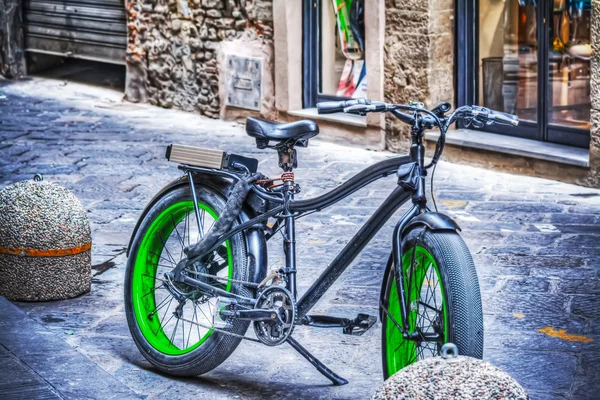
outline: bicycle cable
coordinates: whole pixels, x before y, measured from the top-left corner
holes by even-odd
[[[436,212],[438,212],[438,210],[434,194],[434,184],[433,186],[434,180],[434,175],[436,170],[437,164],[437,162],[436,162],[433,167],[431,175],[430,188],[431,196],[434,206]]]

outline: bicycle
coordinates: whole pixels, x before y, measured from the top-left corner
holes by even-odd
[[[348,382],[324,365],[293,338],[294,326],[301,325],[324,328],[340,327],[343,334],[362,335],[380,319],[382,323],[382,364],[385,378],[422,358],[438,355],[443,344],[453,342],[462,355],[481,358],[483,354],[483,320],[479,285],[472,257],[459,232],[461,227],[448,216],[438,212],[431,188],[435,212],[427,206],[426,178],[432,166],[431,180],[444,147],[446,131],[458,119],[476,128],[495,123],[517,125],[518,117],[477,106],[461,106],[450,113],[451,105],[445,102],[428,111],[422,103],[394,104],[358,99],[349,101],[318,103],[318,113],[344,112],[364,115],[370,112],[388,112],[411,127],[411,145],[409,155],[390,158],[372,165],[332,190],[317,197],[299,200],[294,198],[301,190],[292,173],[297,164],[296,147],[307,147],[309,140],[318,134],[318,127],[312,120],[281,124],[248,117],[246,127],[248,135],[255,138],[257,147],[277,149],[282,176],[271,180],[257,173],[258,160],[220,151],[173,144],[167,147],[166,159],[178,163],[183,175],[163,188],[147,205],[136,225],[129,244],[125,288],[125,302],[128,325],[136,345],[149,362],[161,371],[180,376],[200,375],[215,368],[231,355],[242,340],[250,340],[272,346],[288,343],[337,386]],[[398,175],[398,185],[304,294],[298,299],[296,280],[295,221],[309,213],[317,212],[343,199],[372,182],[392,174]],[[392,247],[383,278],[378,317],[364,314],[351,318],[307,314],[310,310],[400,206],[410,200],[413,206],[397,221],[393,232]],[[266,242],[282,231],[285,266],[268,271]],[[440,134],[431,162],[425,162],[424,131],[438,127]],[[256,337],[245,335],[251,323]]]

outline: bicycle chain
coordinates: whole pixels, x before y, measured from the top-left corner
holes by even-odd
[[[229,282],[233,283],[237,283],[250,287],[254,288],[258,288],[259,284],[254,283],[246,281],[229,278],[221,277],[214,275],[204,273],[187,269],[183,271],[196,275],[209,278],[212,278],[216,280],[220,280]]]
[[[187,322],[194,325],[197,325],[206,329],[212,330],[225,334],[239,338],[259,343],[263,343],[260,340],[249,337],[248,337],[231,332],[206,324],[200,324],[202,323],[192,321],[182,317],[177,317],[182,321]]]

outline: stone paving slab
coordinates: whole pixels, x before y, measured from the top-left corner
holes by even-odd
[[[257,149],[238,123],[211,120],[179,111],[122,103],[119,92],[57,81],[36,79],[15,83],[0,82],[0,89],[9,99],[0,105],[0,188],[39,173],[73,191],[81,200],[91,220],[93,235],[93,276],[91,293],[66,301],[43,303],[18,303],[18,307],[44,327],[47,334],[88,358],[107,374],[139,395],[154,398],[208,399],[319,398],[352,399],[369,397],[381,383],[380,323],[361,337],[342,336],[336,331],[299,327],[294,334],[300,342],[335,371],[351,381],[348,386],[334,387],[287,346],[268,348],[252,343],[242,343],[233,355],[217,369],[200,377],[181,379],[160,374],[147,363],[132,342],[125,320],[122,297],[126,247],[134,224],[146,203],[163,185],[181,175],[176,166],[164,161],[165,145],[175,143],[230,150],[259,159],[259,169],[269,176],[279,175],[274,151]],[[485,359],[511,373],[530,393],[533,399],[596,399],[600,387],[600,191],[547,180],[506,174],[441,162],[436,171],[435,193],[439,210],[455,218],[474,257],[480,279],[485,315]],[[299,288],[304,291],[396,185],[391,176],[370,185],[343,202],[298,221]],[[381,275],[389,255],[393,221],[389,222],[316,306],[314,312],[352,317],[361,311],[376,313]],[[300,197],[311,197],[332,189],[370,164],[394,155],[334,143],[312,140],[308,149],[299,149],[299,166],[296,176],[303,189]],[[42,368],[47,362],[39,359],[43,344],[36,350],[21,349],[24,357]],[[273,265],[283,258],[278,243],[269,243],[269,262]]]
[[[14,305],[3,297],[0,297],[0,366],[0,398],[8,400],[17,399],[139,399],[140,397],[89,359],[71,347],[57,335],[36,322]]]

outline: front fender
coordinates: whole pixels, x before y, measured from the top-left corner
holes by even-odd
[[[408,223],[402,232],[402,235],[417,226],[424,226],[433,231],[461,231],[461,229],[457,223],[450,217],[444,214],[436,212],[425,212],[418,215]]]
[[[267,268],[267,247],[264,235],[260,229],[256,228],[250,228],[246,230],[246,246],[248,251],[248,255],[252,258],[255,265],[252,274],[253,281],[258,282],[266,276]],[[170,182],[166,185],[151,199],[142,212],[135,226],[129,241],[126,254],[129,257],[130,250],[134,239],[138,233],[141,223],[153,205],[163,196],[167,193],[180,187],[189,185],[189,180],[186,174],[178,179]],[[194,173],[194,182],[210,187],[221,194],[226,199],[229,191],[234,184],[230,179],[224,176]],[[258,212],[258,208],[265,205],[260,204],[261,199],[250,193],[240,213],[238,222],[242,223],[256,216]]]
[[[457,223],[450,217],[444,214],[435,212],[426,212],[416,216],[409,222],[401,233],[402,237],[403,237],[411,230],[419,226],[424,226],[429,230],[434,232],[437,231],[461,231],[461,229]],[[390,273],[393,264],[394,256],[393,252],[391,252],[384,272],[380,295],[380,304],[379,308],[380,320],[383,318],[381,305],[383,304],[384,294],[386,288]]]

